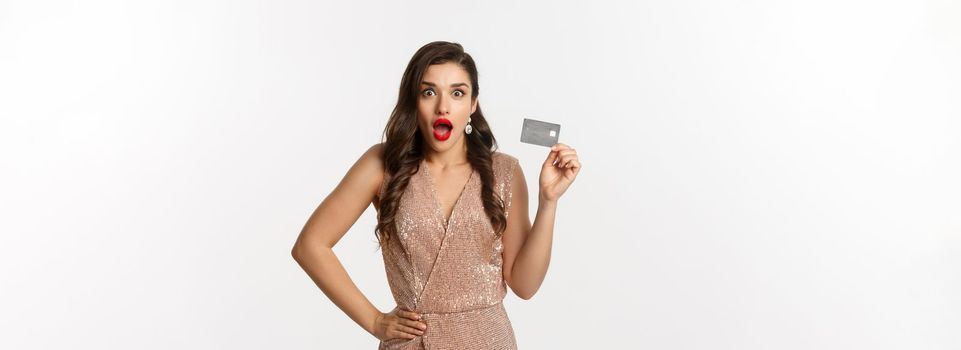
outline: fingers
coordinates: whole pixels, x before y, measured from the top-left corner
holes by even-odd
[[[397,338],[412,339],[423,334],[426,329],[426,323],[419,321],[421,317],[420,315],[414,312],[397,308],[394,316],[388,318],[387,335],[391,338]]]
[[[427,326],[422,324],[420,326],[416,325],[421,322],[407,320],[399,317],[395,317],[386,327],[386,332],[387,338],[398,338],[413,339],[414,337],[424,335]]]
[[[576,150],[568,145],[561,143],[557,143],[551,147],[551,151],[548,155],[544,163],[543,167],[552,166],[558,166],[563,168],[571,166],[564,164],[568,163],[571,155],[576,155]]]
[[[395,326],[395,330],[399,332],[408,335],[411,339],[415,336],[423,335],[424,331],[407,326],[398,324]]]
[[[398,315],[412,320],[419,320],[421,316],[414,312],[401,309],[398,310]]]
[[[554,165],[561,168],[576,168],[580,167],[579,160],[575,149],[571,148],[566,148],[560,147],[564,149],[556,151],[552,151],[551,154],[556,154],[555,161]]]
[[[558,155],[557,152],[551,151],[548,155],[544,162],[543,167],[545,168],[554,164],[556,160]]]
[[[398,330],[391,330],[387,332],[388,338],[398,338],[409,339],[413,339],[417,336],[414,334],[408,333]]]
[[[570,168],[579,167],[580,163],[576,155],[567,156],[561,157],[557,164],[558,167],[563,168]]]
[[[422,322],[410,320],[408,319],[400,319],[399,322],[404,325],[422,330],[426,329],[426,324]]]

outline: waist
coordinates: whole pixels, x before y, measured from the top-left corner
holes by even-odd
[[[499,299],[496,303],[488,305],[477,306],[461,310],[451,311],[438,311],[434,310],[422,311],[414,311],[418,314],[424,316],[447,316],[464,314],[475,313],[479,313],[493,311],[497,308],[503,308],[503,301]]]

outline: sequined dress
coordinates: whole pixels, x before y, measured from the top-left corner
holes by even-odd
[[[517,349],[512,326],[502,302],[507,290],[502,271],[502,240],[496,237],[482,204],[480,175],[475,168],[454,204],[448,223],[444,223],[438,197],[426,161],[422,161],[402,196],[396,213],[397,233],[382,250],[388,282],[396,303],[402,308],[419,313],[427,326],[424,334],[413,339],[394,338],[379,342],[378,350],[395,349]],[[496,151],[492,156],[495,194],[501,197],[508,208],[511,202],[511,178],[518,161],[512,156]],[[388,181],[386,175],[377,198],[382,198]]]

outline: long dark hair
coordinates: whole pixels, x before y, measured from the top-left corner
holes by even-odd
[[[396,232],[395,217],[402,194],[408,185],[412,175],[416,173],[425,155],[423,141],[417,122],[417,100],[421,80],[429,65],[453,62],[464,68],[470,77],[472,89],[472,102],[476,100],[480,90],[475,62],[459,43],[436,41],[422,46],[412,57],[402,77],[397,103],[392,112],[384,130],[383,165],[389,177],[377,216],[378,222],[374,233],[382,247]],[[497,147],[496,141],[478,103],[475,112],[470,115],[473,132],[465,137],[467,144],[467,157],[470,164],[479,174],[482,185],[481,196],[484,208],[496,235],[500,236],[506,228],[505,203],[494,191],[494,177],[492,165],[492,156]]]

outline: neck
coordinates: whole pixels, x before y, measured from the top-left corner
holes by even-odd
[[[468,163],[467,156],[467,144],[462,140],[459,144],[447,150],[438,152],[429,148],[425,156],[427,162],[433,166],[443,168],[463,165]]]

